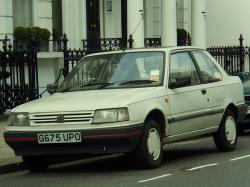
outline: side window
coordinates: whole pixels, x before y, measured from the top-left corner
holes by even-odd
[[[201,71],[201,75],[203,79],[206,83],[210,83],[215,82],[222,80],[222,75],[218,69],[208,56],[203,52],[201,51],[194,51],[192,52],[194,56]]]
[[[196,85],[200,84],[198,73],[194,64],[191,58],[187,52],[182,52],[184,53],[176,53],[171,55],[170,60],[170,67],[169,86],[171,87],[175,87],[175,88],[179,87],[183,87]]]

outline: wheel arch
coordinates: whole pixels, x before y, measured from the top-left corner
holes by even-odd
[[[235,115],[235,118],[238,119],[238,109],[236,105],[232,103],[230,103],[227,107],[225,111],[226,112],[228,110],[232,111]]]
[[[151,119],[157,122],[159,126],[162,133],[163,134],[167,133],[166,132],[166,120],[164,116],[164,114],[161,110],[157,109],[153,109],[155,110],[150,111],[147,116],[144,122],[145,122],[150,119]]]

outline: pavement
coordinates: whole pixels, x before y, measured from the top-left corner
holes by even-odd
[[[0,174],[14,172],[25,169],[20,156],[16,156],[14,152],[5,142],[3,137],[3,133],[5,130],[7,123],[7,117],[5,116],[0,116]]]

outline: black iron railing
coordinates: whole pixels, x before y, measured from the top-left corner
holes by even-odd
[[[31,39],[27,45],[29,45],[29,50],[14,50],[10,41],[6,35],[5,39],[1,40],[2,46],[2,50],[0,50],[0,113],[4,112],[7,109],[11,109],[19,105],[24,103],[39,98],[38,82],[37,57],[37,48],[35,40]]]
[[[147,47],[161,47],[161,38],[145,38],[144,41],[144,46]]]
[[[147,47],[161,47],[161,38],[145,38],[144,41],[144,46]],[[178,38],[177,41],[177,45],[180,46],[190,46],[191,44],[191,39],[190,35],[185,36],[187,37],[182,38]]]
[[[82,41],[83,50],[88,52],[86,53],[91,53],[95,52],[106,51],[120,50],[126,48],[127,48],[127,43],[126,39],[122,38],[101,38],[103,39],[90,40],[92,39],[82,40]]]
[[[240,42],[239,46],[227,46],[213,47],[207,48],[208,52],[215,58],[228,74],[232,75],[236,75],[240,72],[244,71],[244,66],[245,54],[247,50],[248,49],[243,46],[243,39],[242,35],[240,35],[239,42]]]

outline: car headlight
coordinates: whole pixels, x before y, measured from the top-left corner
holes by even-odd
[[[8,125],[11,126],[28,126],[30,125],[29,118],[29,113],[11,113],[9,119]]]
[[[96,110],[95,113],[93,121],[93,123],[110,123],[117,122],[128,121],[129,119],[129,117],[128,108],[120,108],[116,109],[108,109]]]

